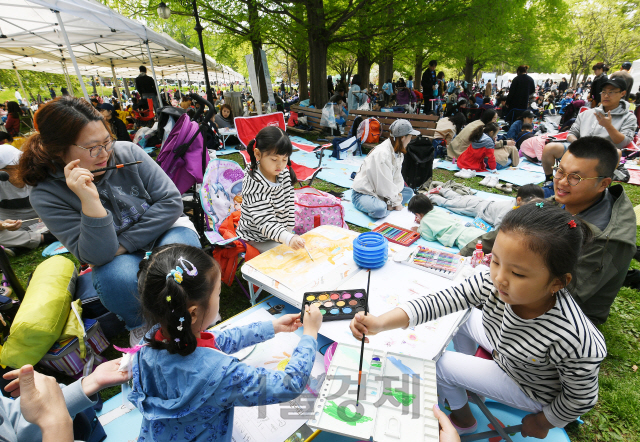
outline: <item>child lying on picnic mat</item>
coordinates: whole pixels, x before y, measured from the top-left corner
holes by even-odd
[[[415,215],[415,222],[420,225],[411,229],[417,231],[424,240],[431,241],[437,241],[448,247],[454,246],[461,248],[472,241],[486,233],[484,230],[474,227],[466,227],[464,223],[447,212],[440,210],[433,210],[433,205],[429,198],[423,194],[419,194],[412,197],[408,204],[408,210]]]
[[[544,193],[541,187],[534,184],[528,184],[519,188],[516,198],[511,198],[507,200],[491,201],[476,195],[461,195],[451,189],[441,188],[432,189],[429,193],[428,197],[431,203],[444,208],[461,215],[469,216],[474,218],[478,217],[495,227],[499,225],[503,217],[515,206],[519,206],[529,201],[534,198],[544,198]]]

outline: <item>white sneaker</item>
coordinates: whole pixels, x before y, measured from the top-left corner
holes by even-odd
[[[491,187],[494,188],[499,182],[499,178],[496,176],[492,176],[487,184],[486,183],[487,187]]]
[[[468,169],[462,169],[462,170],[458,172],[455,174],[453,175],[455,176],[466,179],[471,178],[476,176],[476,172],[472,170]]]
[[[142,326],[135,329],[131,330],[130,331],[130,348],[132,348],[139,344],[142,339],[149,330],[150,328],[144,327],[146,326]]]
[[[454,174],[454,176],[462,178],[466,177],[464,176],[467,170],[468,169],[462,169],[460,170]]]
[[[486,186],[488,182],[489,182],[491,177],[489,176],[485,176],[483,180],[478,184],[485,186]]]

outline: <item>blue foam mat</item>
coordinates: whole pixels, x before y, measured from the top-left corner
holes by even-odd
[[[499,170],[496,176],[501,180],[520,186],[528,184],[538,184],[544,182],[545,178],[544,173],[541,166],[530,162],[526,160],[521,160],[520,164],[516,167]],[[451,171],[456,171],[460,170],[457,165],[453,164],[449,161],[440,160],[434,164],[434,167]],[[478,176],[494,175],[489,172],[478,172]]]
[[[359,166],[348,164],[343,161],[330,157],[330,151],[324,151],[322,163],[323,170],[317,176],[318,178],[346,188],[351,188],[353,181],[350,177],[352,173],[359,171]],[[301,150],[292,154],[291,159],[297,163],[307,167],[316,168],[319,161],[315,154],[306,152]]]
[[[216,151],[216,156],[223,156],[232,154],[236,153],[240,153],[240,151],[236,149],[235,150],[235,146],[231,147],[227,147],[226,149]]]

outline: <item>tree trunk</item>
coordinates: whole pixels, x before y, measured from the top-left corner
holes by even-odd
[[[370,73],[371,67],[370,52],[368,48],[366,48],[358,55],[357,60],[357,71],[360,76],[363,85],[366,85],[367,89],[370,82]]]
[[[421,81],[423,69],[423,65],[424,59],[422,53],[418,53],[415,58],[414,65],[414,89],[419,90],[421,87]]]
[[[392,79],[393,73],[393,55],[389,51],[385,50],[386,51],[381,51],[380,57],[379,70],[379,88],[382,88],[382,85],[386,83],[388,79]]]
[[[261,55],[262,45],[262,41],[259,29],[259,19],[258,10],[255,1],[248,1],[247,6],[248,12],[249,34],[255,66],[258,85],[257,85],[260,91],[260,99],[261,103],[266,103],[268,100],[268,94],[264,68]],[[253,91],[254,96],[257,91]]]
[[[310,104],[314,104],[316,108],[322,108],[328,100],[327,75],[327,63],[328,43],[326,39],[326,24],[323,4],[323,0],[308,0],[306,5],[307,7],[309,54],[310,80],[311,87],[310,96]]]
[[[465,80],[470,83],[472,83],[473,82],[474,72],[473,68],[475,63],[474,64],[474,59],[469,57],[465,57],[465,63],[464,72]]]
[[[308,83],[308,65],[306,55],[297,60],[296,59],[298,71],[299,88],[298,89],[300,100],[305,100],[309,98]]]

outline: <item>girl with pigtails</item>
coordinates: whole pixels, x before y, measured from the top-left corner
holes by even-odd
[[[231,441],[234,407],[268,405],[292,400],[304,391],[313,366],[317,348],[317,333],[323,319],[317,307],[306,308],[304,320],[304,333],[283,372],[248,366],[231,355],[243,348],[274,338],[275,333],[296,331],[302,325],[299,314],[284,315],[277,319],[219,331],[205,332],[218,315],[221,275],[217,262],[198,248],[179,244],[157,247],[141,261],[138,274],[138,289],[144,317],[148,324],[155,324],[146,335],[141,344],[131,349],[119,349],[129,354],[133,387],[128,399],[144,414],[139,441]]]
[[[250,142],[247,149],[251,161],[246,170],[242,188],[243,200],[241,206],[241,214],[237,230],[239,236],[262,253],[282,243],[296,250],[304,248],[304,240],[292,232],[295,225],[293,184],[297,181],[294,171],[288,168],[292,151],[291,141],[284,131],[278,127],[268,126],[259,131],[255,139]]]

